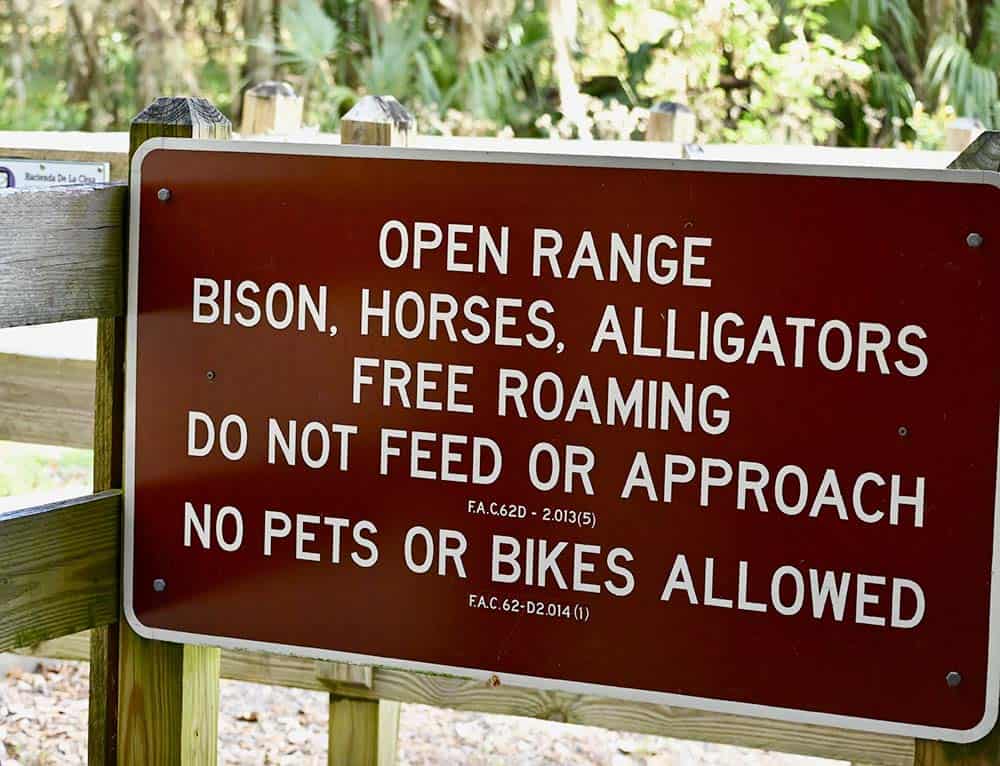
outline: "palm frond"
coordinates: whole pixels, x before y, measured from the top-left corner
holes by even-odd
[[[848,11],[852,24],[857,27],[867,26],[884,36],[890,34],[897,39],[904,52],[912,60],[917,59],[917,42],[921,33],[921,25],[907,0],[848,0]]]
[[[368,92],[377,94],[412,93],[411,84],[415,81],[426,89],[430,82],[423,76],[414,77],[415,73],[420,74],[419,52],[428,43],[424,25],[427,14],[427,2],[417,2],[403,7],[381,26],[376,25],[374,17],[369,16],[369,43],[370,57],[359,72],[360,82]],[[415,94],[426,98],[427,93]]]
[[[936,40],[929,53],[925,70],[925,77],[932,90],[940,96],[944,95],[960,116],[980,118],[988,127],[994,126],[998,105],[998,89],[997,76],[992,67],[978,63],[962,38],[950,34],[942,36]]]
[[[981,62],[990,66],[996,70],[1000,68],[1000,0],[994,0],[984,10],[982,29],[976,50],[976,58]]]
[[[289,58],[296,59],[305,67],[312,68],[327,60],[335,57],[340,47],[341,32],[336,22],[327,14],[317,0],[299,0],[283,8],[282,21],[290,40],[288,48],[282,51]]]

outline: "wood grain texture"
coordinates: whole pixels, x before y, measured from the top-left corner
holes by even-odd
[[[120,646],[120,685],[118,756],[119,764],[161,764],[165,766],[192,766],[217,763],[217,725],[219,698],[218,681],[218,649],[145,640],[130,631],[122,631]]]
[[[81,448],[91,448],[93,440],[95,370],[94,361],[59,359],[11,354],[0,354],[0,440],[27,442]]]
[[[159,137],[172,137],[228,140],[231,136],[232,129],[230,121],[210,102],[203,98],[184,98],[162,97],[156,99],[134,118],[130,126],[129,136],[130,158],[146,139]]]
[[[912,739],[707,712],[645,703],[628,702],[610,698],[533,690],[503,686],[492,688],[480,681],[376,667],[371,691],[360,687],[337,687],[334,692],[343,696],[385,699],[472,711],[532,717],[627,731],[838,759],[866,762],[883,766],[912,766],[914,747]]]
[[[244,93],[240,131],[243,137],[252,137],[262,135],[289,135],[299,132],[301,128],[304,101],[302,97],[296,95],[291,85],[285,82],[268,81],[254,86]]]
[[[124,317],[98,319],[93,440],[94,459],[93,482],[95,489],[104,490],[122,486],[122,475],[124,327]],[[88,715],[88,761],[91,766],[116,766],[118,759],[119,649],[120,643],[120,627],[115,623],[93,631],[89,653],[91,662]]]
[[[13,653],[31,657],[63,660],[84,661],[90,661],[90,651],[92,632],[88,630],[70,634],[13,649]]]
[[[413,117],[394,97],[367,95],[342,117],[340,137],[342,144],[352,144],[390,146],[406,146],[409,142],[409,136],[416,124]]]
[[[220,671],[222,678],[323,691],[335,690],[340,697],[394,700],[470,711],[527,716],[636,732],[846,760],[869,766],[911,766],[914,762],[914,741],[909,738],[862,733],[817,726],[809,726],[602,698],[535,691],[504,686],[491,689],[481,682],[442,676],[425,675],[378,667],[372,669],[372,689],[354,684],[332,685],[321,661],[276,654],[223,650]],[[57,639],[20,651],[31,656],[86,660],[85,634]],[[939,766],[932,760],[925,766]]]
[[[180,742],[182,746],[181,764],[216,764],[218,748],[218,723],[220,692],[219,688],[220,668],[220,651],[212,647],[183,645],[184,658],[182,702],[183,710]]]
[[[218,648],[185,646],[141,638],[122,620],[119,633],[117,760],[120,766],[135,764],[211,765],[216,763],[219,692],[218,687],[220,655]],[[130,131],[130,159],[145,140],[157,137],[179,137],[205,139],[228,139],[231,135],[231,122],[204,98],[158,98],[132,120]],[[99,329],[98,400],[107,411],[99,413],[100,425],[95,427],[95,452],[98,430],[102,438],[101,479],[120,480],[121,463],[122,367],[120,360],[124,345],[124,324],[120,320]],[[95,481],[98,467],[95,453]]]
[[[26,325],[121,314],[123,305],[121,279],[125,215],[125,187],[118,185],[68,187],[50,190],[0,190],[0,216],[4,229],[0,242],[0,327]]]
[[[401,703],[387,700],[379,700],[379,709],[377,759],[379,766],[394,766],[397,762],[397,753],[399,738],[399,724],[401,709]]]
[[[90,665],[88,720],[88,763],[92,766],[114,766],[117,761],[117,707],[118,691],[119,633],[117,622],[92,629],[89,639],[83,648],[89,657]]]
[[[320,683],[331,686],[335,686],[340,684],[359,685],[371,688],[373,683],[373,668],[369,665],[355,665],[346,663],[326,661],[316,661],[316,676]]]
[[[379,766],[379,703],[375,701],[346,698],[331,694],[329,708],[328,766]]]
[[[915,747],[914,766],[997,766],[1000,762],[1000,727],[995,727],[988,736],[977,742],[969,744],[959,744],[918,740]]]
[[[989,130],[982,133],[949,164],[949,169],[958,169],[1000,171],[1000,131],[994,130]]]
[[[106,492],[91,496],[0,514],[0,652],[112,622],[118,615],[118,574],[119,526],[121,499],[119,492]]]
[[[328,677],[324,661],[320,661],[284,655],[233,650],[222,651],[221,672],[222,677],[272,685],[329,692],[337,683]]]

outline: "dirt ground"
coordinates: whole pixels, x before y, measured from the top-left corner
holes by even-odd
[[[402,706],[398,762],[402,766],[470,765],[487,766],[848,766],[842,762],[616,732],[595,728],[504,716],[462,713],[417,705]],[[0,766],[47,766],[84,764],[86,756],[88,665],[74,662],[45,662],[27,670],[12,668],[0,682]],[[328,697],[323,693],[223,680],[221,686],[220,765],[326,764]]]

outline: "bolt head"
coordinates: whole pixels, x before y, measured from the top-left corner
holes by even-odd
[[[956,688],[961,684],[962,680],[962,675],[958,672],[952,671],[947,673],[946,678],[946,682],[949,688]]]
[[[171,193],[169,189],[165,188],[160,188],[157,192],[157,199],[162,202],[168,201],[171,197]]]
[[[166,588],[166,581],[161,578],[157,578],[153,580],[153,588],[155,592],[163,592]]]
[[[981,247],[984,241],[983,236],[976,232],[972,232],[967,235],[966,241],[967,245],[971,248],[977,248]]]

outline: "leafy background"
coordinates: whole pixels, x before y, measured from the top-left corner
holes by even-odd
[[[948,121],[956,116],[973,117],[992,128],[1000,121],[1000,0],[345,0],[0,0],[0,129],[123,130],[131,116],[156,95],[195,94],[206,96],[237,119],[244,88],[266,79],[288,79],[306,99],[306,122],[324,131],[336,130],[341,116],[364,93],[393,94],[416,114],[422,133],[627,138],[641,136],[649,107],[662,99],[687,103],[698,116],[699,141],[720,142],[939,147]]]

